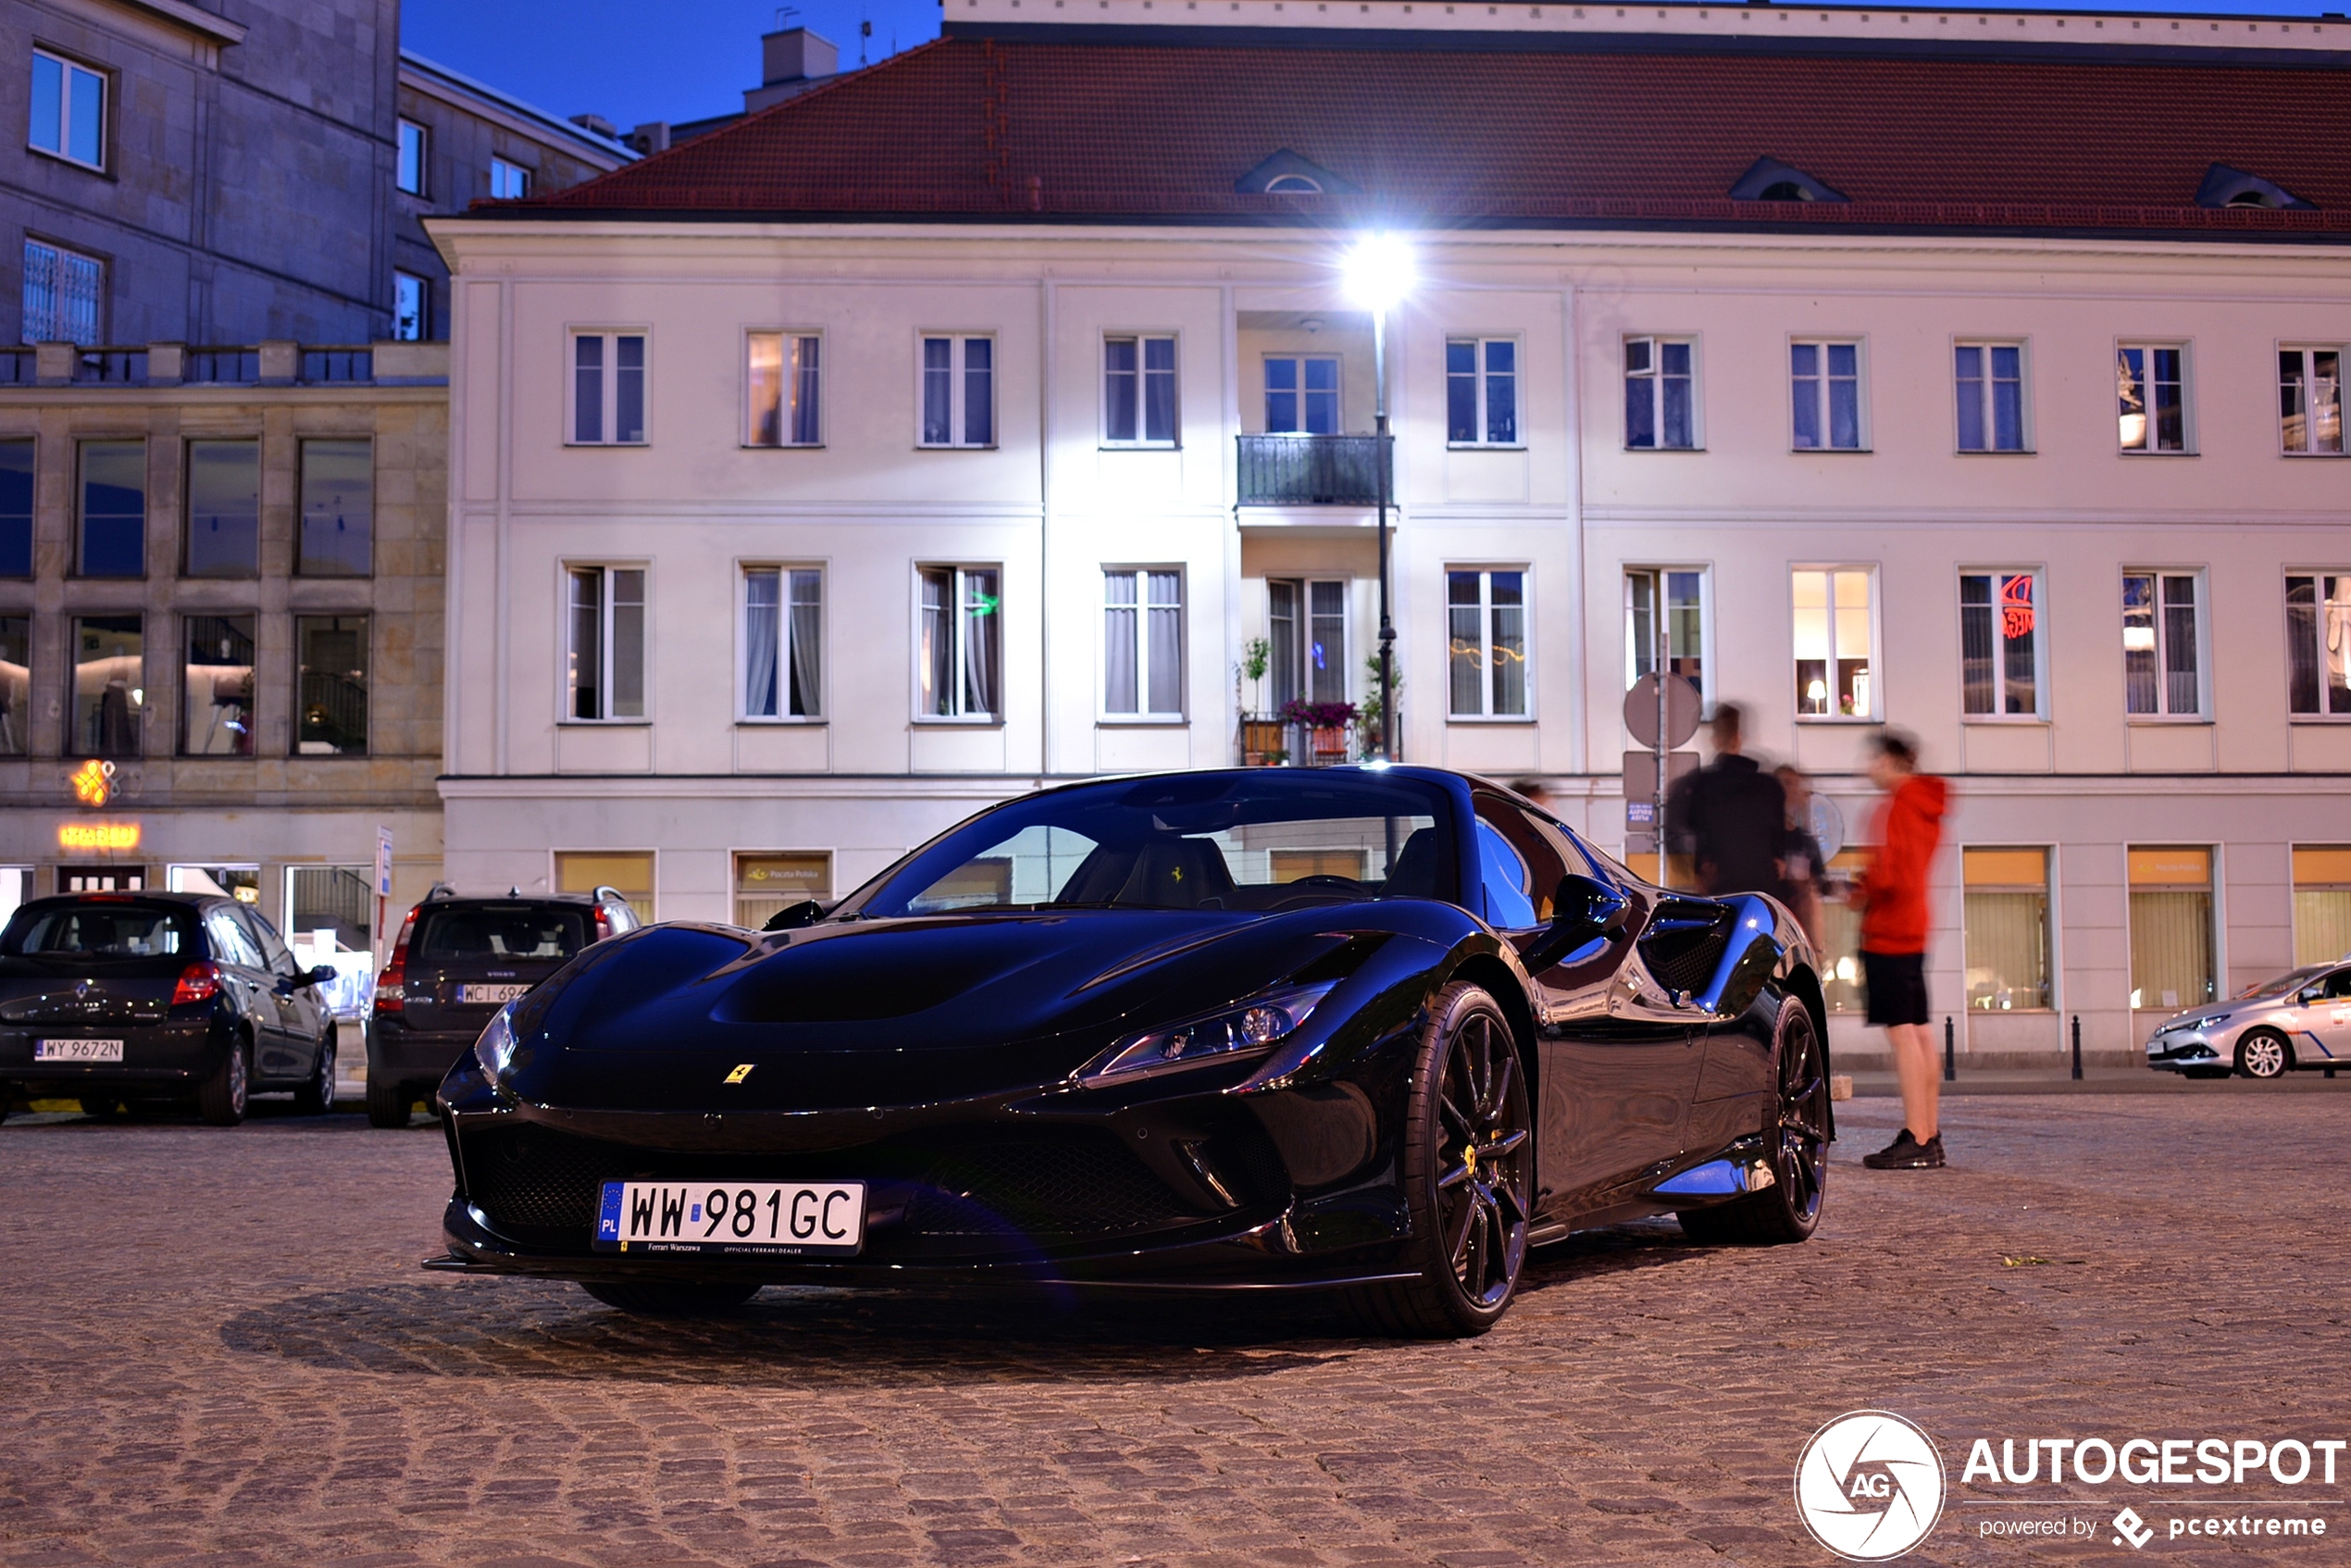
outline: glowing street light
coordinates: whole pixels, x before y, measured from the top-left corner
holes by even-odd
[[[1416,282],[1417,269],[1412,246],[1403,237],[1380,230],[1362,236],[1342,261],[1345,292],[1351,301],[1370,312],[1374,330],[1376,458],[1378,471],[1379,682],[1381,761],[1393,761],[1397,723],[1393,696],[1392,653],[1394,631],[1390,614],[1388,523],[1392,475],[1385,367],[1385,326],[1387,314],[1403,301]]]

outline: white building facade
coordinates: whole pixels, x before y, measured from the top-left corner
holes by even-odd
[[[1678,152],[1698,193],[1673,201],[1559,193],[1556,217],[1468,222],[1328,126],[1311,154],[1292,119],[1204,173],[1195,211],[1138,214],[1148,189],[1094,203],[1053,153],[1084,137],[1030,106],[1101,52],[1191,48],[1180,27],[1022,30],[1016,0],[984,0],[936,44],[542,205],[432,223],[454,280],[444,846],[459,887],[618,885],[655,917],[755,922],[793,898],[839,896],[961,815],[1044,782],[1105,772],[1321,760],[1312,726],[1263,722],[1285,703],[1367,703],[1380,596],[1372,492],[1373,336],[1339,264],[1366,226],[1411,232],[1419,279],[1387,327],[1395,480],[1391,573],[1400,758],[1543,783],[1554,810],[1611,851],[1625,846],[1623,693],[1651,658],[1661,602],[1673,665],[1748,712],[1748,747],[1802,767],[1867,849],[1866,747],[1884,723],[1909,729],[1956,790],[1928,974],[1960,1052],[1980,1062],[2056,1059],[2076,1017],[2092,1053],[2133,1050],[2155,1016],[2351,943],[2351,492],[2339,392],[2351,302],[2329,181],[2351,203],[2351,158],[2319,148],[2294,168],[2236,169],[2231,144],[2179,152],[2185,188],[2090,221],[2052,181],[2032,210],[1873,194],[1869,181],[2036,177],[1902,166],[1899,146],[1788,158],[1797,129]],[[2338,68],[2351,26],[2302,22],[2255,41],[2070,56],[2091,18],[1996,19],[2028,38],[1944,57],[1871,30],[1990,28],[1980,14],[1819,12],[1827,55],[1773,57],[1745,36],[1780,12],[1668,7],[1636,37],[1560,11],[1467,24],[1395,6],[1328,51],[1267,0],[1200,34],[1312,86],[1328,60],[1507,73],[1636,50],[1659,72],[1835,70],[1898,95],[1912,73],[1964,72],[1975,116],[1917,128],[1922,145],[1990,135],[2008,116],[2000,71],[2073,72],[2032,91],[2095,95],[2106,68],[2319,83]],[[793,149],[965,92],[981,124],[965,211],[901,168],[887,137],[866,146],[875,211],[859,210]],[[785,196],[745,194],[736,168],[771,156]],[[1835,1022],[1841,1046],[1868,1050],[1855,1010]]]

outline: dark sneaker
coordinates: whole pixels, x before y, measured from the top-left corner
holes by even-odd
[[[1868,1168],[1885,1170],[1942,1168],[1947,1164],[1939,1134],[1921,1145],[1906,1127],[1894,1142],[1885,1150],[1863,1157],[1863,1164]]]

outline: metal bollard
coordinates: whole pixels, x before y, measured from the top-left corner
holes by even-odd
[[[1953,1019],[1947,1014],[1944,1047],[1944,1078],[1946,1082],[1956,1081],[1955,1028]]]
[[[2071,1079],[2078,1081],[2084,1076],[2083,1067],[2081,1020],[2076,1014],[2071,1019]]]

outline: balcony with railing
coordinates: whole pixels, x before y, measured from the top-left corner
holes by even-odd
[[[1243,713],[1239,719],[1238,761],[1244,766],[1329,766],[1362,761],[1371,754],[1352,703],[1303,705],[1292,704],[1280,713]]]
[[[404,342],[346,345],[308,345],[288,341],[238,345],[146,344],[143,345],[93,345],[56,342],[0,349],[0,386],[167,388],[178,386],[250,386],[254,387],[446,385],[447,344]]]
[[[1366,508],[1378,506],[1390,437],[1354,435],[1313,435],[1287,433],[1238,435],[1238,505],[1263,507],[1338,506]]]

